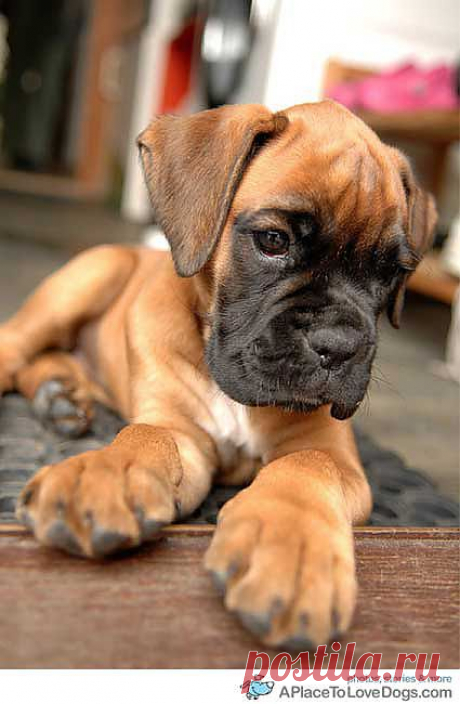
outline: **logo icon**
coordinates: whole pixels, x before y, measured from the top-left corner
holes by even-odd
[[[242,693],[246,693],[247,699],[252,700],[258,700],[260,696],[264,696],[270,694],[273,690],[275,682],[271,680],[264,682],[262,681],[263,675],[258,674],[252,681],[247,680],[242,686]]]

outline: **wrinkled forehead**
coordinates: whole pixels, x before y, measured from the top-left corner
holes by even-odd
[[[334,103],[325,102],[291,108],[284,112],[290,122],[281,135],[263,147],[251,163],[236,194],[232,209],[234,215],[249,210],[272,208],[311,212],[333,221],[338,234],[361,228],[366,230],[368,237],[406,216],[406,202],[397,162],[392,153],[363,122],[347,110]]]

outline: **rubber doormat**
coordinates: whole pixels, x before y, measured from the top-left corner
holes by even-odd
[[[8,394],[0,400],[0,523],[13,522],[15,501],[24,484],[40,467],[89,450],[97,449],[111,441],[124,424],[121,419],[102,406],[97,407],[91,431],[81,438],[66,440],[47,429],[34,417],[27,401],[17,394]],[[379,526],[409,526],[418,527],[457,526],[459,522],[459,508],[458,504],[440,495],[431,481],[420,472],[406,466],[404,462],[396,453],[383,449],[367,436],[357,431],[357,440],[361,456],[373,494],[374,504],[369,524]],[[188,519],[192,523],[215,523],[219,509],[237,492],[239,488],[215,486],[205,503]]]

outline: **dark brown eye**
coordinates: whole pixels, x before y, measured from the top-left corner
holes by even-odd
[[[283,256],[289,251],[289,238],[286,233],[278,231],[263,231],[256,234],[256,241],[261,251],[267,256]]]

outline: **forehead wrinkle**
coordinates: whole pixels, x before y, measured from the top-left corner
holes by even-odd
[[[282,152],[294,148],[301,139],[305,137],[304,125],[299,121],[289,121],[288,126],[284,133],[280,135],[274,146],[277,147],[277,151]]]
[[[399,176],[395,171],[394,164],[391,158],[388,150],[376,150],[374,143],[369,143],[368,148],[369,154],[373,161],[379,169],[382,177],[377,179],[375,191],[373,198],[378,204],[378,208],[372,209],[370,221],[372,226],[369,235],[378,240],[383,244],[387,241],[392,240],[399,227],[399,231],[402,231],[402,222],[400,216],[400,196],[401,187],[398,191]]]
[[[396,195],[393,185],[393,179],[389,171],[386,154],[380,150],[375,151],[374,144],[364,139],[353,149],[347,150],[349,173],[346,173],[342,187],[334,199],[333,210],[335,217],[336,227],[342,230],[347,241],[357,239],[357,247],[362,250],[373,246],[379,238],[384,236],[390,226],[396,223],[398,210]],[[344,174],[344,161],[335,159],[335,171]],[[366,235],[365,239],[360,237],[363,231]]]
[[[257,226],[270,227],[276,228],[280,226],[280,224],[285,227],[287,226],[287,215],[289,210],[263,206],[252,210],[246,210],[235,213],[232,219],[233,225],[239,227],[244,231],[245,228]]]
[[[301,193],[289,190],[278,194],[274,194],[269,197],[266,205],[262,206],[264,208],[283,211],[289,211],[295,213],[310,212],[314,207],[314,202],[311,194],[307,192]]]
[[[380,166],[373,157],[365,142],[352,144],[346,151],[339,154],[334,154],[329,167],[329,177],[334,177],[340,179],[341,175],[345,184],[341,191],[342,196],[350,186],[367,196],[372,196],[380,180],[379,177],[381,170]]]

